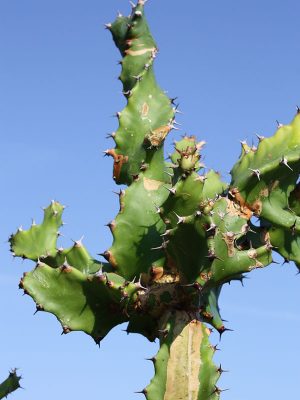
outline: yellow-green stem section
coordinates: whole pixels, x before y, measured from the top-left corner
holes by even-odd
[[[210,331],[204,324],[196,319],[191,318],[191,315],[183,311],[177,311],[167,314],[161,324],[161,333],[162,337],[160,350],[154,359],[155,375],[151,382],[145,390],[147,400],[214,400],[219,398],[219,393],[216,383],[219,377],[220,373],[217,367],[213,364],[212,359],[214,353],[214,349],[210,344],[208,339]]]

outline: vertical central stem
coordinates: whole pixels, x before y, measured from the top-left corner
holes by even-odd
[[[167,371],[166,392],[163,400],[174,400],[176,397],[189,400],[196,400],[199,389],[199,377],[202,361],[199,352],[203,338],[203,333],[201,323],[195,320],[190,322],[188,320],[187,314],[181,313],[176,315],[175,320],[174,333],[173,335],[174,339],[169,348],[170,355],[167,366]]]
[[[214,349],[209,342],[209,330],[202,322],[191,318],[189,314],[183,311],[175,311],[166,315],[161,322],[161,330],[164,336],[161,340],[161,346],[157,355],[154,360],[155,371],[155,375],[148,387],[146,388],[145,393],[148,400],[214,400],[219,398],[219,391],[216,385],[220,372],[217,367],[213,364],[212,359],[214,353]]]

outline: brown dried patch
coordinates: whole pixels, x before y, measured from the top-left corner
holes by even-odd
[[[227,246],[228,251],[228,255],[229,257],[233,257],[235,254],[235,250],[234,246],[235,240],[235,234],[232,232],[228,232],[224,234],[223,235],[223,239],[225,242]]]
[[[258,199],[258,200],[255,201],[251,207],[251,208],[253,211],[255,215],[260,215],[262,210],[262,201]]]
[[[158,147],[162,142],[170,131],[171,130],[171,126],[169,125],[164,125],[152,131],[147,135],[147,139],[148,139],[151,145],[151,146]]]
[[[149,106],[146,102],[142,105],[141,116],[143,117],[147,117],[149,112]]]
[[[163,182],[156,180],[150,179],[145,177],[143,178],[144,188],[148,191],[153,191],[158,190],[163,183]]]
[[[210,280],[212,276],[212,272],[211,271],[209,272],[202,272],[200,275],[200,279],[206,282]]]
[[[270,244],[270,234],[268,230],[266,229],[264,229],[261,233],[261,238],[263,242],[263,243]]]
[[[113,179],[118,181],[120,176],[121,171],[123,164],[127,163],[128,161],[128,156],[125,156],[121,154],[117,154],[115,150],[116,149],[109,149],[106,153],[114,158],[113,175]]]
[[[157,282],[162,278],[164,271],[163,267],[153,265],[150,270],[151,279],[152,281]]]
[[[240,205],[235,203],[229,199],[227,198],[226,197],[227,206],[226,213],[232,216],[238,216],[247,219],[249,219],[249,212],[245,212],[245,211]],[[235,197],[236,199],[236,196]]]
[[[125,50],[125,54],[132,56],[137,56],[142,55],[148,52],[155,52],[156,50],[156,48],[154,47],[150,48],[146,48],[139,50],[134,50],[136,51],[129,49]]]
[[[245,218],[249,219],[251,218],[253,214],[253,210],[251,206],[246,202],[239,192],[240,191],[236,188],[233,188],[230,192],[232,196],[238,204],[240,207],[241,213],[245,215]]]

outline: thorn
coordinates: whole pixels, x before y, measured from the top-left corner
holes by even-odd
[[[69,272],[73,269],[72,268],[68,263],[66,256],[63,264],[62,264],[60,268],[61,268],[61,271],[65,272]]]
[[[275,248],[278,248],[274,246],[269,242],[267,244],[266,242],[265,248],[269,251],[270,251]]]
[[[162,241],[164,242],[160,245],[162,246],[151,248],[151,250],[155,250],[166,249],[169,242],[170,241]]]
[[[135,78],[137,82],[140,82],[142,79],[142,75],[140,75],[134,76],[133,74],[132,78]]]
[[[219,387],[215,386],[215,388],[213,392],[212,391],[211,396],[215,394],[217,394],[219,396],[222,392],[230,390],[228,389],[220,389]]]
[[[296,224],[297,220],[296,219],[294,223],[290,228],[292,232],[293,237],[294,236],[296,232]]]
[[[174,174],[170,172],[166,171],[163,172],[172,178],[174,177]]]
[[[185,217],[182,217],[178,215],[174,210],[173,212],[176,216],[178,220],[177,223],[177,225],[185,222]]]
[[[177,97],[173,97],[175,98],[170,98],[170,102],[177,107],[177,104],[176,106],[175,101],[179,98]]]
[[[217,369],[217,372],[221,374],[225,372],[230,372],[227,370],[223,370],[221,365],[221,363]]]
[[[115,138],[116,134],[117,133],[113,132],[106,135],[107,140],[108,139],[111,138]],[[104,153],[108,152],[106,151],[108,150],[104,151]]]
[[[72,331],[68,326],[64,325],[63,327],[63,331],[62,331],[61,335],[70,333]]]
[[[17,230],[17,232],[22,232],[23,230],[22,226],[20,226]]]
[[[150,165],[144,162],[142,162],[140,166],[140,170],[142,171],[146,171],[148,168],[149,166]]]
[[[132,8],[135,8],[136,6],[136,4],[131,1],[129,1],[130,4]]]
[[[206,228],[206,232],[210,232],[211,231],[215,233],[215,231],[217,227],[217,225],[213,223],[212,222],[207,230]]]
[[[114,220],[104,225],[106,226],[111,230],[109,231],[113,232],[116,226],[116,224]]]
[[[168,329],[161,329],[163,330],[158,330],[158,333],[162,334],[163,338],[164,338],[168,335],[169,331]]]
[[[279,265],[280,264],[282,264],[280,262],[276,261],[273,259],[272,259],[271,263]]]
[[[117,13],[117,17],[119,18],[123,17],[123,15],[119,10]]]
[[[110,153],[110,149],[106,149],[108,150],[103,151],[104,155],[104,157],[112,155]]]
[[[176,189],[174,187],[170,188],[166,187],[165,185],[164,188],[168,190],[172,195],[175,195],[176,193]]]
[[[258,137],[259,142],[261,142],[264,138],[265,140],[265,137],[258,134],[256,134],[257,139]]]
[[[40,260],[40,258],[37,259],[36,267],[39,267],[43,264]]]
[[[210,345],[211,348],[214,352],[219,351],[221,350],[217,347],[217,345],[212,346],[214,345]]]
[[[143,395],[147,396],[147,391],[148,390],[144,389],[143,390],[135,392],[133,393],[138,394],[145,394]]]
[[[176,115],[176,113],[181,114],[185,114],[182,112],[178,109],[179,105],[178,103],[173,109],[173,111]]]
[[[154,356],[150,358],[146,358],[145,360],[150,361],[154,363],[156,362],[156,360],[155,356]]]
[[[209,248],[208,255],[205,257],[211,260],[212,261],[216,259],[217,259],[221,261],[224,261],[221,258],[217,257],[217,256],[214,250],[210,249]]]
[[[43,305],[42,307],[40,304],[36,304],[36,309],[33,315],[34,315],[38,312],[40,311],[44,311]]]
[[[174,124],[175,124],[179,126],[182,126],[182,124],[178,123],[174,118],[173,123]]]
[[[158,206],[155,204],[154,203],[155,210],[156,208],[156,213],[159,214],[163,213],[162,212],[162,209]]]
[[[169,124],[170,129],[179,130],[181,129],[177,127],[173,124]]]
[[[100,337],[94,337],[94,342],[95,340],[96,345],[98,345],[100,349],[100,343],[103,339],[105,337],[98,336]]]
[[[257,177],[259,181],[260,179],[260,171],[258,169],[254,169],[248,168],[251,172],[252,170],[252,175]]]
[[[281,123],[277,120],[276,121],[278,129],[279,128],[283,127],[283,124]]]
[[[125,191],[121,189],[120,190],[119,192],[113,191],[111,192],[117,195],[119,197],[123,196],[125,193]]]
[[[135,11],[134,14],[135,16],[140,17],[142,16],[142,12],[140,11]]]
[[[224,333],[224,332],[229,331],[233,331],[232,329],[226,328],[223,326],[221,328],[217,329],[219,333],[220,337],[220,341],[221,339],[221,338]]]
[[[300,109],[298,105],[296,107],[296,113],[299,114],[300,114]]]
[[[110,29],[112,28],[112,24],[110,23],[106,23],[108,24],[104,24],[105,29],[111,30]]]
[[[122,94],[127,97],[127,98],[131,96],[132,92],[131,90],[126,90],[128,91],[122,91]]]
[[[98,254],[103,257],[109,262],[110,254],[110,252],[108,251],[106,251],[103,253]]]
[[[169,237],[173,235],[176,230],[176,228],[171,228],[173,229],[167,229],[164,233],[160,235],[162,238],[167,237]]]
[[[292,171],[294,170],[288,165],[287,158],[283,156],[282,157],[280,161],[280,165],[283,165],[290,169]]]
[[[141,273],[138,281],[135,285],[140,289],[142,289],[146,291],[148,291],[148,288],[147,288],[143,286],[142,287],[141,280],[141,275],[142,275]]]
[[[75,247],[79,248],[83,246],[82,242],[84,238],[84,234],[79,240],[75,241],[73,241],[74,243],[74,247]]]
[[[101,265],[101,267],[94,275],[95,277],[103,279],[103,277],[107,277],[105,276],[107,275],[103,274],[102,267]]]

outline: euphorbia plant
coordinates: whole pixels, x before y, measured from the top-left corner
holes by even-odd
[[[231,171],[231,183],[224,183],[215,171],[204,172],[200,154],[204,143],[191,136],[186,136],[177,142],[169,161],[164,160],[164,141],[169,132],[176,127],[175,113],[179,112],[174,99],[169,99],[156,83],[153,70],[157,49],[144,16],[144,1],[139,0],[129,17],[119,16],[113,23],[106,26],[122,56],[122,71],[120,77],[127,102],[125,109],[116,114],[119,121],[119,129],[111,135],[117,145],[104,153],[114,158],[113,177],[116,183],[129,186],[119,192],[120,212],[109,224],[113,237],[113,246],[102,254],[106,261],[102,263],[90,256],[81,241],[66,249],[56,246],[62,219],[63,205],[54,201],[45,209],[43,224],[33,225],[26,231],[19,229],[10,239],[12,252],[17,256],[33,260],[37,267],[22,278],[20,287],[36,301],[37,309],[54,313],[61,323],[64,333],[81,330],[92,336],[98,344],[114,326],[127,321],[127,333],[141,333],[151,341],[160,339],[159,353],[152,359],[155,369],[154,378],[142,392],[148,400],[218,399],[222,390],[216,384],[223,371],[211,361],[216,348],[209,343],[210,329],[216,329],[221,335],[227,330],[219,312],[218,299],[223,285],[234,280],[240,280],[253,269],[264,268],[272,262],[272,250],[280,254],[287,260],[300,264],[300,215],[298,178],[300,167],[300,117],[298,113],[290,125],[280,126],[274,136],[267,138],[260,137],[257,148],[243,143],[241,156]],[[255,215],[260,223],[253,226],[251,219]]]

